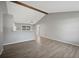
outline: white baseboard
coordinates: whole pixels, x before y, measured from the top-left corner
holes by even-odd
[[[1,55],[4,49],[2,48],[0,52],[0,56]]]
[[[27,41],[30,41],[34,39],[28,39],[30,40],[18,41],[7,43],[2,44],[5,45],[3,46],[7,45],[19,43]]]
[[[53,39],[49,38],[50,37],[40,36],[48,39],[54,40],[65,43],[77,46],[79,46],[79,44],[77,44],[65,41]]]

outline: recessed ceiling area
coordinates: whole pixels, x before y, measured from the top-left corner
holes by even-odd
[[[21,1],[24,3],[29,5],[33,5],[32,6],[42,10],[49,13],[61,12],[74,11],[79,11],[79,1]]]

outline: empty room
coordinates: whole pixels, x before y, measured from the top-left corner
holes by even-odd
[[[79,1],[0,1],[0,58],[79,58]]]

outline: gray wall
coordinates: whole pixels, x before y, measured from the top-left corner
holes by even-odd
[[[26,31],[13,31],[13,24],[15,23],[14,20],[13,15],[8,14],[4,14],[4,18],[3,16],[4,20],[4,37],[5,35],[4,39],[5,37],[4,45],[17,43],[20,42],[26,41],[33,40],[34,36],[33,37],[34,33],[35,32],[29,31],[24,32]]]
[[[7,5],[5,5],[6,9],[5,7],[4,12],[5,12],[7,13],[3,13],[3,24],[4,36],[4,40],[3,45],[12,44],[25,41],[33,40],[34,38],[34,32],[30,31],[25,32],[17,31],[13,31],[13,24],[15,23],[14,19],[14,15],[8,13]],[[6,4],[6,3],[5,2],[5,4]]]
[[[11,44],[25,41],[33,40],[34,35],[33,37],[34,32],[20,32],[22,31],[18,32],[20,31],[14,32],[13,31],[13,26],[12,28],[14,21],[13,15],[9,14],[8,13],[6,2],[0,1],[0,56],[3,50],[3,45]]]
[[[0,6],[0,55],[2,52],[3,48],[2,44],[3,36],[3,30],[2,19],[2,15],[1,4]]]
[[[75,45],[79,45],[79,12],[64,12],[60,13],[55,13],[49,14],[42,19],[41,18],[41,22],[40,20],[37,24],[40,24],[40,35],[44,37],[49,38],[53,40],[56,40],[61,41],[67,43],[74,44]]]
[[[6,9],[6,3],[2,1],[0,1],[0,55],[2,53],[3,49],[3,40],[4,42],[3,37],[3,14],[5,14],[7,10]]]

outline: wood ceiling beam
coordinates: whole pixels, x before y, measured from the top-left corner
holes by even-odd
[[[27,7],[36,11],[46,14],[49,14],[47,12],[43,11],[31,6],[18,1],[10,1],[12,2],[22,6]]]

